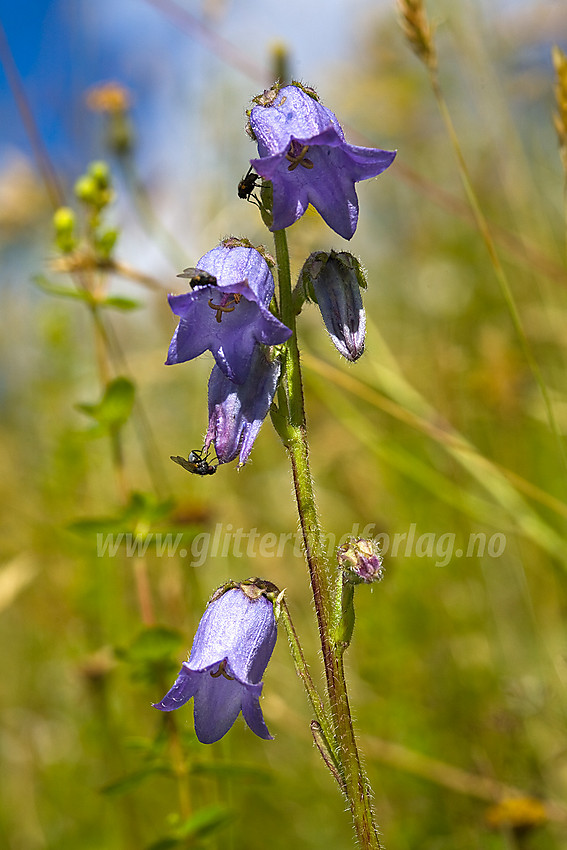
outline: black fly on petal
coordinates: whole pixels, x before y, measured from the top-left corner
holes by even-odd
[[[239,181],[237,189],[238,197],[256,205],[262,210],[262,205],[260,200],[254,193],[255,188],[262,188],[263,181],[261,177],[250,167],[244,177]]]
[[[204,270],[194,267],[191,267],[184,269],[183,273],[177,275],[178,278],[185,278],[190,280],[191,287],[194,288],[198,286],[217,286],[217,280],[215,276]]]
[[[187,459],[180,456],[170,456],[170,459],[180,465],[188,472],[202,476],[215,474],[219,463],[214,466],[208,462],[208,452],[204,448],[200,450],[192,450],[189,454]]]

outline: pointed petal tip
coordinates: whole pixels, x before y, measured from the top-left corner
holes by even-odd
[[[257,690],[247,689],[243,695],[242,706],[242,712],[245,722],[253,733],[264,740],[273,740],[273,736],[270,733],[265,722],[259,700],[259,694]]]
[[[174,684],[160,702],[151,705],[157,709],[163,711],[171,711],[181,707],[187,703],[195,694],[199,686],[200,678],[200,672],[191,670],[187,666],[185,661]]]
[[[152,707],[158,710],[163,711],[171,711],[181,706],[171,705],[165,704],[165,699],[157,703],[151,703]]]
[[[257,730],[250,727],[252,732],[258,737],[259,737],[263,740],[275,740],[275,737],[271,735],[266,725],[265,728]]]

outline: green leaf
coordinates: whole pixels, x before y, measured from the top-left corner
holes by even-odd
[[[151,524],[165,518],[172,511],[175,506],[174,501],[170,499],[164,500],[158,500],[153,493],[146,493],[139,491],[134,491],[126,508],[124,514],[124,518],[132,518],[137,524],[142,523]]]
[[[135,491],[130,495],[130,501],[113,515],[84,517],[74,521],[67,526],[68,530],[84,538],[85,542],[90,542],[98,547],[97,535],[113,533],[134,534],[144,533],[140,529],[154,528],[155,523],[159,523],[169,517],[175,507],[175,503],[172,499],[162,500],[156,499],[154,495]],[[179,526],[168,523],[165,527],[161,525],[162,536],[179,533]],[[191,533],[196,534],[201,525]],[[188,528],[182,525],[183,532]],[[187,542],[192,542],[192,536]]]
[[[122,296],[109,296],[105,298],[97,301],[97,305],[104,307],[108,307],[124,311],[128,311],[138,309],[143,306],[142,303],[134,299]]]
[[[108,383],[103,397],[101,401],[95,404],[82,403],[76,405],[77,408],[94,419],[100,424],[110,428],[116,428],[122,426],[128,419],[131,413],[135,396],[135,386],[130,380],[124,377],[119,377]]]
[[[174,834],[181,839],[186,839],[190,837],[196,837],[201,838],[225,826],[232,818],[234,814],[230,810],[223,806],[213,804],[196,812],[188,818],[177,827]]]
[[[152,626],[140,632],[129,647],[121,652],[130,662],[143,664],[170,661],[171,657],[178,653],[184,639],[181,632],[161,626]]]
[[[142,768],[105,785],[100,789],[101,793],[107,796],[115,796],[129,792],[137,787],[148,777],[155,774],[172,775],[171,769],[164,763],[149,765]]]
[[[115,647],[115,655],[119,659],[130,665],[130,674],[137,683],[144,682],[158,688],[164,688],[166,679],[179,667],[178,658],[185,639],[181,633],[164,627],[156,626],[143,630],[128,647]]]
[[[145,850],[167,850],[182,843],[186,846],[186,842],[196,839],[202,839],[226,825],[234,816],[232,811],[222,806],[214,804],[196,812],[184,821],[177,824],[172,830],[170,834],[159,839],[148,846]]]
[[[78,300],[92,304],[94,300],[90,292],[87,291],[54,284],[42,275],[35,275],[32,279],[33,283],[43,291],[51,295]]]
[[[46,293],[58,297],[63,297],[81,301],[85,303],[99,307],[106,307],[126,311],[138,309],[144,305],[140,301],[124,296],[119,295],[103,297],[94,297],[92,293],[86,290],[68,287],[52,283],[49,279],[42,275],[35,275],[32,279],[33,283],[40,289]]]

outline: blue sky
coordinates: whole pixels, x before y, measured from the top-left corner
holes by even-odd
[[[176,125],[175,107],[188,98],[201,98],[208,79],[216,81],[227,72],[234,83],[253,94],[260,86],[225,64],[188,33],[181,30],[171,19],[144,0],[0,0],[0,15],[31,104],[43,134],[60,167],[73,167],[75,157],[87,148],[92,127],[82,101],[84,90],[97,81],[116,78],[133,89],[137,117],[155,140],[155,127],[161,122]],[[218,3],[221,13],[213,27],[259,66],[264,66],[271,44],[281,39],[290,46],[295,63],[294,73],[308,80],[348,56],[358,17],[370,4],[365,0],[329,0],[286,0],[285,4],[268,3],[263,0],[240,0]],[[0,70],[0,148],[8,144],[28,148],[24,133],[3,74]],[[206,4],[185,0],[186,8],[199,17]],[[274,9],[286,10],[274,15]]]
[[[259,86],[226,64],[147,0],[0,0],[0,16],[42,132],[60,168],[75,169],[91,145],[94,125],[84,109],[83,93],[91,84],[114,77],[132,88],[135,95],[137,121],[141,122],[149,150],[164,139],[163,134],[187,129],[187,116],[179,116],[179,105],[204,97],[207,85],[226,77],[246,100]],[[199,18],[206,12],[213,27],[257,65],[265,65],[271,44],[279,40],[288,44],[294,61],[293,74],[315,85],[325,99],[325,81],[342,61],[356,61],[368,13],[395,17],[395,0],[188,0],[160,0],[165,4],[176,2]],[[7,144],[28,148],[23,129],[0,68],[0,153]],[[529,0],[500,0],[482,5],[489,14],[514,16],[511,10],[528,7],[541,10],[541,16],[558,11],[565,0]],[[436,3],[430,2],[432,16],[438,16]]]

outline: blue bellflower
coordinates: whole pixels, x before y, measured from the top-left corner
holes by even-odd
[[[180,363],[193,359],[207,350],[211,351],[219,368],[229,380],[243,384],[249,374],[254,350],[258,343],[269,345],[283,343],[292,333],[267,309],[274,293],[274,281],[266,261],[256,249],[239,245],[234,247],[222,243],[198,260],[198,270],[208,273],[202,277],[207,285],[196,285],[192,291],[179,295],[168,295],[171,310],[181,319],[171,341],[166,364]],[[208,274],[216,278],[216,284],[209,284]]]
[[[213,368],[209,381],[208,393],[209,423],[205,444],[206,449],[213,443],[219,463],[227,463],[234,460],[239,453],[239,467],[245,464],[262,423],[270,408],[277,386],[281,368],[278,360],[270,361],[262,347],[257,346],[252,357],[251,369],[247,379],[243,384],[238,385],[228,380],[217,366]]]
[[[258,146],[259,158],[249,161],[256,172],[273,185],[273,231],[288,227],[300,218],[310,202],[333,230],[346,239],[350,239],[356,230],[358,215],[358,201],[354,183],[380,175],[394,160],[396,152],[350,145],[346,143],[343,131],[334,113],[320,103],[314,93],[294,84],[279,89],[275,88],[256,99],[257,105],[251,109],[250,128]]]
[[[269,583],[257,581],[251,584],[245,583],[214,595],[199,624],[188,661],[184,662],[176,682],[163,699],[153,706],[162,711],[176,710],[194,697],[194,719],[197,738],[202,743],[213,743],[221,739],[231,727],[241,711],[247,724],[255,734],[264,739],[272,739],[265,723],[259,702],[263,684],[261,680],[276,643],[277,631],[273,604],[261,588]]]

